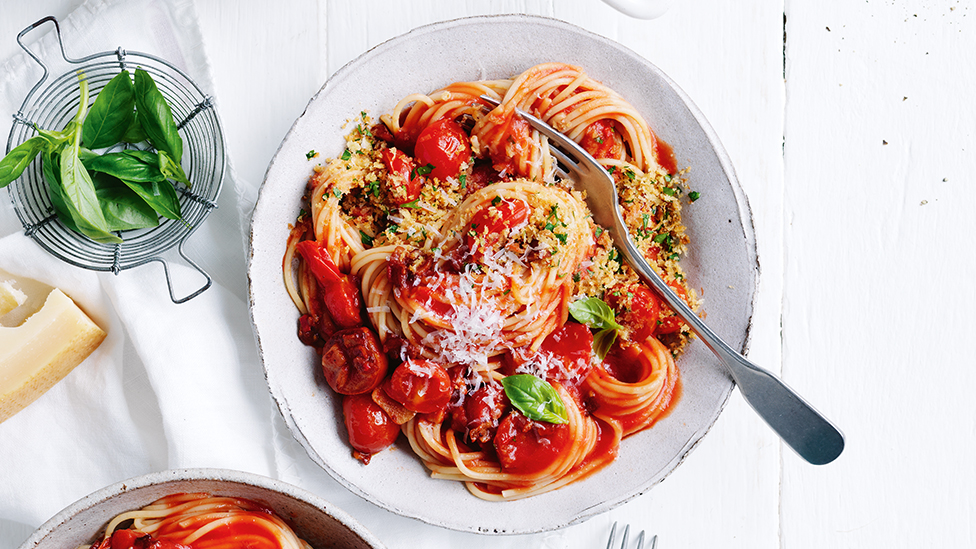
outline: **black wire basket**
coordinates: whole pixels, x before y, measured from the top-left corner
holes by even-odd
[[[120,49],[73,60],[66,55],[58,21],[53,17],[45,17],[24,30],[17,37],[18,44],[43,68],[43,75],[30,91],[14,120],[7,144],[7,152],[38,133],[36,128],[61,131],[76,114],[80,101],[78,71],[82,71],[88,80],[91,102],[106,84],[123,69],[140,68],[148,72],[170,106],[184,145],[183,168],[193,187],[176,184],[184,222],[161,217],[157,227],[117,232],[122,243],[110,244],[96,242],[66,227],[56,216],[42,172],[41,159],[37,157],[20,177],[8,186],[12,202],[26,234],[51,254],[72,265],[96,271],[110,271],[117,274],[124,270],[154,262],[162,263],[171,299],[176,303],[183,303],[202,293],[212,285],[212,278],[185,254],[184,247],[187,240],[216,206],[226,167],[223,136],[212,97],[205,95],[183,72],[164,60],[149,54]],[[62,57],[71,69],[48,82],[48,66],[21,41],[27,33],[47,22],[54,23]],[[188,295],[176,298],[167,261],[162,255],[175,246],[183,260],[205,278],[205,284]]]

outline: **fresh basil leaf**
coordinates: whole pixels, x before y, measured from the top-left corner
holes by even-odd
[[[561,424],[568,423],[568,413],[560,396],[551,384],[534,376],[527,374],[518,374],[504,377],[502,383],[506,395],[514,406],[530,420]]]
[[[161,181],[141,182],[122,180],[124,184],[137,194],[151,207],[159,214],[170,219],[178,220],[182,220],[181,209],[178,195],[175,189],[171,183],[165,180]]]
[[[154,227],[159,224],[159,217],[155,210],[141,197],[118,178],[104,173],[95,173],[92,178],[103,214],[110,229],[116,231]]]
[[[159,151],[165,151],[178,166],[182,162],[183,144],[169,106],[162,94],[149,74],[141,69],[135,69],[135,89],[137,117],[151,144]]]
[[[120,73],[110,80],[108,84],[101,90],[90,108],[89,112],[83,123],[82,139],[88,149],[101,149],[118,144],[122,139],[135,117],[135,96],[134,89],[129,72],[123,69]]]
[[[139,121],[137,114],[133,110],[132,120],[129,126],[126,130],[121,140],[122,142],[131,144],[140,143],[147,140],[148,138]]]
[[[615,320],[615,316],[613,310],[603,301],[596,297],[587,297],[570,303],[569,310],[574,319],[594,329],[600,330],[607,329],[620,329],[621,327]]]
[[[192,186],[179,163],[174,160],[166,151],[160,150],[158,151],[159,169],[166,177],[183,183],[188,187]]]
[[[593,350],[597,357],[602,361],[606,356],[616,340],[617,330],[612,328],[607,328],[595,333],[593,341]]]
[[[30,164],[33,160],[45,147],[47,143],[46,139],[41,136],[34,136],[19,145],[10,151],[0,162],[0,188],[4,187],[21,176],[23,172]]]
[[[102,211],[90,176],[78,156],[78,146],[66,146],[61,155],[59,175],[67,209],[74,221],[78,232],[98,242],[113,243],[121,242],[121,239],[111,233]]]
[[[61,186],[59,174],[60,169],[59,164],[59,154],[46,151],[42,155],[42,172],[49,189],[49,195],[56,213],[60,221],[67,227],[76,232],[80,232],[71,216],[63,190]]]
[[[84,161],[86,168],[91,171],[104,173],[123,180],[140,182],[161,181],[166,179],[158,165],[158,157],[154,152],[126,150],[121,152],[104,154]]]

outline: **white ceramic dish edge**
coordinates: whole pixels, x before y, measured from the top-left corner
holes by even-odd
[[[260,475],[235,470],[208,468],[192,468],[160,471],[122,481],[98,490],[70,505],[43,524],[18,549],[72,549],[91,542],[101,531],[110,519],[122,512],[142,507],[165,495],[182,492],[206,492],[216,495],[244,497],[269,505],[277,514],[291,525],[298,535],[317,548],[338,546],[368,549],[383,549],[383,544],[351,516],[325,500],[305,490],[284,482]],[[335,522],[322,521],[320,516],[308,516],[320,512],[327,513]]]

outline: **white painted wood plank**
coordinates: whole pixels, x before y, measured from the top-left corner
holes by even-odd
[[[788,2],[788,45],[786,153],[786,262],[784,292],[784,371],[788,381],[805,389],[846,432],[849,446],[838,462],[823,468],[808,468],[785,460],[782,511],[784,547],[973,547],[976,434],[972,395],[976,372],[970,350],[976,262],[969,239],[976,229],[971,182],[974,167],[976,112],[971,98],[976,72],[969,56],[976,48],[976,22],[970,4],[958,2],[869,2]]]

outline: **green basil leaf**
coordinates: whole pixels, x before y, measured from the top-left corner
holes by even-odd
[[[92,178],[103,214],[110,229],[116,231],[154,227],[159,224],[159,217],[155,210],[141,197],[118,178],[104,173],[95,173]]]
[[[46,139],[41,136],[34,136],[19,145],[10,151],[0,162],[0,188],[4,187],[21,176],[23,172],[30,164],[33,160],[45,147],[47,143]]]
[[[187,187],[191,187],[192,185],[185,174],[180,164],[165,151],[159,149],[158,153],[159,165],[159,170],[168,178],[184,183]]]
[[[110,80],[108,84],[100,91],[89,110],[88,114],[83,123],[82,140],[89,149],[101,149],[118,144],[122,139],[135,117],[135,98],[134,89],[129,72],[123,69],[120,73]]]
[[[615,341],[617,334],[617,330],[612,328],[608,328],[599,331],[594,335],[593,344],[594,353],[601,361],[605,358]]]
[[[75,223],[78,232],[98,242],[113,243],[121,242],[121,239],[111,233],[102,211],[90,176],[78,156],[78,145],[65,147],[60,158],[60,171],[59,175],[66,207]]]
[[[178,166],[182,162],[183,143],[172,115],[170,107],[149,74],[141,69],[135,69],[135,86],[137,117],[150,142],[157,150],[166,152]]]
[[[140,143],[149,139],[144,130],[134,110],[133,112],[132,119],[121,140],[122,142],[131,144]]]
[[[122,182],[138,195],[151,207],[159,214],[170,219],[178,220],[182,220],[181,209],[178,195],[175,189],[171,183],[165,180],[161,181],[144,182],[128,181],[123,179]]]
[[[568,414],[560,396],[551,384],[534,376],[527,374],[519,374],[503,377],[502,382],[506,395],[514,406],[530,420],[561,424],[568,423]]]
[[[569,310],[574,319],[594,329],[600,330],[607,329],[620,329],[621,327],[615,320],[615,316],[613,310],[603,301],[596,297],[587,297],[570,303]]]
[[[167,179],[160,170],[158,165],[159,161],[157,154],[146,151],[139,151],[127,150],[122,152],[104,154],[84,161],[85,167],[91,171],[107,174],[123,180],[142,182],[159,181]]]
[[[59,154],[47,151],[42,154],[42,171],[49,188],[49,195],[57,215],[61,222],[70,229],[76,232],[80,232],[71,216],[63,190],[60,181]]]

